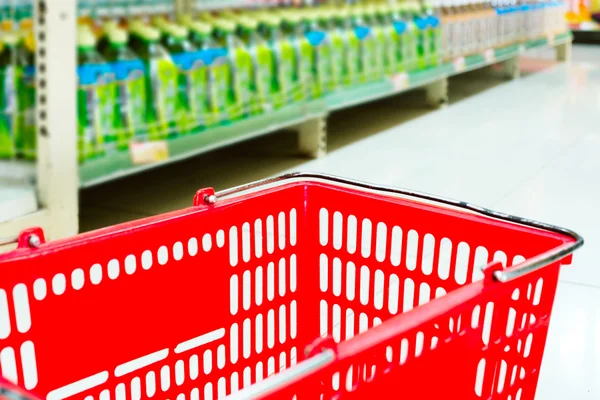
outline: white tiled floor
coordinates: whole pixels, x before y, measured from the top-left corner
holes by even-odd
[[[600,214],[597,209],[600,199],[600,128],[598,121],[600,103],[600,65],[577,61],[569,65],[553,65],[549,62],[531,62],[528,67],[542,70],[526,74],[522,79],[499,85],[500,81],[478,73],[451,80],[451,97],[463,99],[440,111],[425,112],[417,95],[404,96],[334,115],[330,124],[332,152],[323,159],[309,162],[293,157],[251,155],[255,150],[263,147],[263,141],[243,145],[110,185],[84,192],[82,204],[82,228],[87,229],[189,206],[195,189],[211,185],[220,189],[289,170],[318,171],[376,183],[410,188],[468,201],[494,209],[567,227],[585,236],[586,244],[576,255],[572,266],[563,268],[537,395],[539,400],[600,399],[600,263],[593,258],[600,255],[597,244],[600,239]],[[600,59],[600,50],[581,47],[575,50],[576,58]]]

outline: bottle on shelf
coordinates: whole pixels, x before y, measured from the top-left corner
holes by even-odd
[[[19,131],[18,104],[18,75],[17,70],[18,48],[19,40],[18,35],[13,32],[5,32],[2,37],[0,44],[0,158],[12,158],[16,156],[16,136]]]
[[[314,79],[312,70],[313,62],[313,49],[305,35],[305,28],[303,18],[294,10],[283,9],[278,11],[282,21],[282,29],[284,37],[288,40],[294,50],[294,85],[299,88],[294,93],[293,100],[299,102],[303,101],[312,94],[312,88],[314,84]]]
[[[36,127],[36,102],[35,79],[35,54],[36,48],[35,37],[32,25],[31,20],[23,20],[20,25],[21,29],[19,33],[20,37],[18,64],[20,76],[18,82],[19,126],[19,130],[16,135],[16,147],[17,155],[29,159],[36,159],[37,132]]]

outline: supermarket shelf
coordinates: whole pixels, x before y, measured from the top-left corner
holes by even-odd
[[[126,151],[117,152],[97,159],[86,161],[80,168],[80,187],[85,188],[97,185],[111,180],[141,172],[152,168],[181,160],[217,149],[264,135],[316,118],[325,116],[326,108],[323,101],[312,101],[305,104],[287,106],[275,111],[239,121],[167,140],[169,159],[157,163],[138,165],[133,164],[130,153]]]

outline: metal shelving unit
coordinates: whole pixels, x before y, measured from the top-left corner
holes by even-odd
[[[435,107],[443,106],[448,102],[447,77],[501,62],[508,78],[517,78],[519,55],[532,48],[556,47],[558,60],[566,60],[570,57],[571,34],[567,33],[553,35],[519,44],[492,49],[465,57],[460,57],[437,67],[417,72],[401,73],[376,82],[338,90],[319,99],[292,105],[243,120],[170,139],[166,142],[169,158],[153,164],[135,165],[128,151],[116,152],[78,165],[76,143],[77,134],[76,123],[76,19],[81,12],[91,15],[119,15],[128,16],[151,11],[148,4],[159,5],[161,12],[177,13],[207,8],[242,7],[275,4],[268,1],[242,0],[217,1],[207,0],[82,0],[36,0],[33,10],[38,41],[37,58],[37,92],[38,156],[37,167],[20,165],[28,179],[37,181],[38,211],[0,224],[0,238],[15,235],[21,230],[33,226],[42,226],[48,237],[55,239],[75,234],[78,230],[78,189],[92,186],[236,143],[286,128],[299,132],[298,150],[314,158],[326,155],[327,145],[326,118],[331,112],[419,88],[426,89],[428,103]]]

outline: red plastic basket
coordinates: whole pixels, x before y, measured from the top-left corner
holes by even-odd
[[[207,399],[223,397],[309,399],[395,397],[422,399],[533,399],[542,357],[560,266],[570,262],[570,254],[584,242],[573,232],[422,194],[381,188],[321,175],[296,174],[214,194],[211,189],[199,191],[191,208],[78,236],[69,240],[45,243],[39,229],[22,233],[18,250],[0,257],[0,371],[4,377],[46,399]]]

